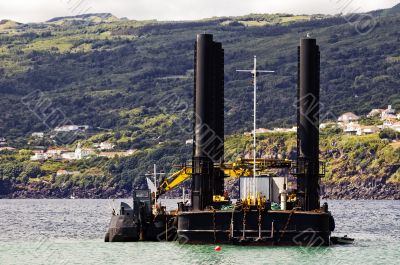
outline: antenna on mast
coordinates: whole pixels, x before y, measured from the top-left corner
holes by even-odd
[[[158,187],[157,178],[159,175],[165,175],[165,173],[163,172],[157,172],[157,166],[155,163],[153,166],[153,173],[149,173],[144,175],[147,176],[152,176],[153,178],[154,184],[153,182],[155,189],[154,193],[155,197],[155,203],[154,205],[158,204],[157,203],[157,191]]]
[[[257,67],[257,58],[258,57],[254,56],[254,66],[252,70],[235,70],[238,72],[247,72],[252,74],[253,76],[254,91],[253,100],[253,111],[254,109],[253,118],[253,171],[253,180],[251,186],[251,190],[248,186],[246,193],[247,198],[251,193],[254,197],[255,200],[257,195],[256,182],[256,135],[257,123],[256,125],[257,104],[256,99],[257,101],[257,75],[260,73],[275,73],[275,71],[265,70],[258,70]]]

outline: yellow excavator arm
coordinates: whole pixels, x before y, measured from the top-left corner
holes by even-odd
[[[182,183],[190,177],[192,173],[192,168],[190,167],[183,167],[183,168],[164,180],[163,181],[158,188],[157,196],[162,195],[172,189],[173,189]]]
[[[173,189],[191,177],[192,173],[192,168],[190,167],[183,167],[183,168],[164,180],[162,182],[158,188],[157,195],[160,196]],[[237,178],[243,176],[252,176],[252,170],[247,168],[241,168],[229,167],[231,166],[226,167],[224,165],[220,167],[224,172],[225,175],[230,177]]]
[[[253,176],[253,166],[254,162],[250,159],[240,159],[233,163],[217,164],[216,163],[215,168],[218,168],[223,171],[225,176],[234,178],[245,177]],[[163,180],[158,188],[157,194],[158,196],[162,195],[178,186],[192,176],[192,166],[185,166],[180,170],[169,177]],[[258,172],[266,172],[266,170],[273,168],[291,168],[291,160],[261,159],[257,159],[256,162],[257,167],[256,170]]]

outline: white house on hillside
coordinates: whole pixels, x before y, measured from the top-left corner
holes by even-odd
[[[383,109],[372,109],[367,116],[369,118],[375,117],[378,116],[380,117],[383,111],[386,111]]]
[[[344,133],[351,135],[361,135],[361,126],[357,123],[349,122],[344,128]]]
[[[397,120],[397,116],[392,114],[388,114],[384,116],[381,120],[385,120],[383,121],[388,120]]]
[[[56,172],[56,176],[71,175],[75,175],[81,173],[78,171],[68,171],[64,169],[61,169]]]
[[[102,150],[110,150],[114,148],[115,146],[114,144],[107,142],[102,142],[101,144],[100,142],[99,149]]]
[[[291,128],[275,128],[274,127],[273,132],[279,132],[286,133],[293,132],[297,132],[297,127],[295,126]]]
[[[400,132],[400,122],[396,122],[398,123],[394,123],[392,126],[392,129],[398,132]]]
[[[361,118],[360,117],[351,112],[349,112],[342,114],[338,119],[339,122],[349,123],[350,122],[357,121]]]
[[[89,148],[82,148],[80,143],[78,143],[78,145],[76,149],[75,150],[75,159],[79,160],[90,156],[94,154],[95,154],[94,150]]]
[[[44,132],[35,132],[30,135],[34,138],[43,138],[44,136]]]
[[[7,146],[5,147],[0,147],[0,151],[8,150],[9,151],[14,151],[17,149],[12,147]]]
[[[67,153],[63,153],[61,156],[62,159],[69,160],[73,160],[77,159],[75,157],[75,152],[65,152]]]
[[[393,119],[397,119],[396,114],[396,110],[391,107],[393,106],[389,105],[388,108],[381,113],[381,119],[384,120]]]
[[[400,122],[389,121],[385,121],[383,125],[382,124],[382,129],[390,129],[400,132]]]
[[[35,152],[33,156],[31,156],[30,160],[33,161],[44,161],[48,159],[48,155],[46,153],[40,152]]]
[[[379,132],[380,129],[376,126],[361,126],[361,134],[359,135],[373,134]]]
[[[85,131],[89,129],[89,126],[87,125],[65,125],[63,126],[57,127],[53,130],[56,132],[71,132],[81,130],[81,131]]]
[[[60,147],[50,147],[49,149],[48,147],[47,154],[52,155],[61,155],[63,153],[69,152],[69,149]]]
[[[396,131],[400,132],[400,122],[396,122],[396,123],[392,125],[392,129]]]
[[[94,155],[95,155],[95,150],[90,148],[82,148],[81,144],[79,142],[74,152],[65,152],[61,153],[61,158],[67,160],[78,160],[89,157],[89,156]]]
[[[357,136],[371,134],[378,132],[380,129],[379,130],[378,126],[362,126],[357,123],[350,122],[345,126],[344,131],[346,134],[353,135],[359,135]]]

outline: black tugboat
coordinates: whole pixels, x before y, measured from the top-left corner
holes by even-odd
[[[320,203],[319,184],[320,179],[325,173],[324,164],[319,161],[319,130],[320,52],[315,39],[308,37],[301,39],[298,49],[298,68],[297,161],[266,159],[247,160],[242,159],[233,163],[224,163],[224,51],[221,44],[213,41],[213,35],[201,34],[197,36],[195,48],[195,75],[193,157],[192,161],[178,172],[163,182],[158,188],[157,197],[191,177],[191,205],[178,204],[178,211],[167,213],[165,209],[154,203],[149,191],[134,191],[133,209],[126,204],[121,205],[120,213],[113,215],[106,238],[108,242],[125,241],[177,240],[184,243],[203,244],[219,243],[251,245],[287,245],[326,246],[331,244],[331,233],[335,227],[334,221],[326,203],[321,207]],[[233,205],[224,190],[224,178],[228,176],[239,177],[246,183],[246,178],[251,178],[255,174],[259,175],[252,185],[257,185],[257,193],[246,193]],[[273,169],[286,169],[288,173],[297,178],[297,190],[287,191],[287,181],[275,181],[273,176],[262,177],[264,173]],[[280,207],[276,207],[276,202],[280,203]],[[269,181],[267,186],[264,181]]]

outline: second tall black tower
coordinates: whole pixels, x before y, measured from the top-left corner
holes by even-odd
[[[316,43],[316,39],[308,38],[301,39],[298,51],[298,113],[297,154],[298,156],[297,169],[298,176],[297,181],[298,194],[300,205],[304,210],[314,210],[320,208],[319,193],[319,120],[320,98],[320,54],[319,47]]]
[[[207,206],[212,205],[213,199],[213,195],[223,195],[224,190],[223,173],[218,169],[214,169],[214,163],[222,162],[224,158],[224,51],[221,43],[213,42],[213,36],[209,34],[198,34],[195,46],[195,52],[194,115],[193,170],[192,179],[192,206],[194,210],[202,210]]]

